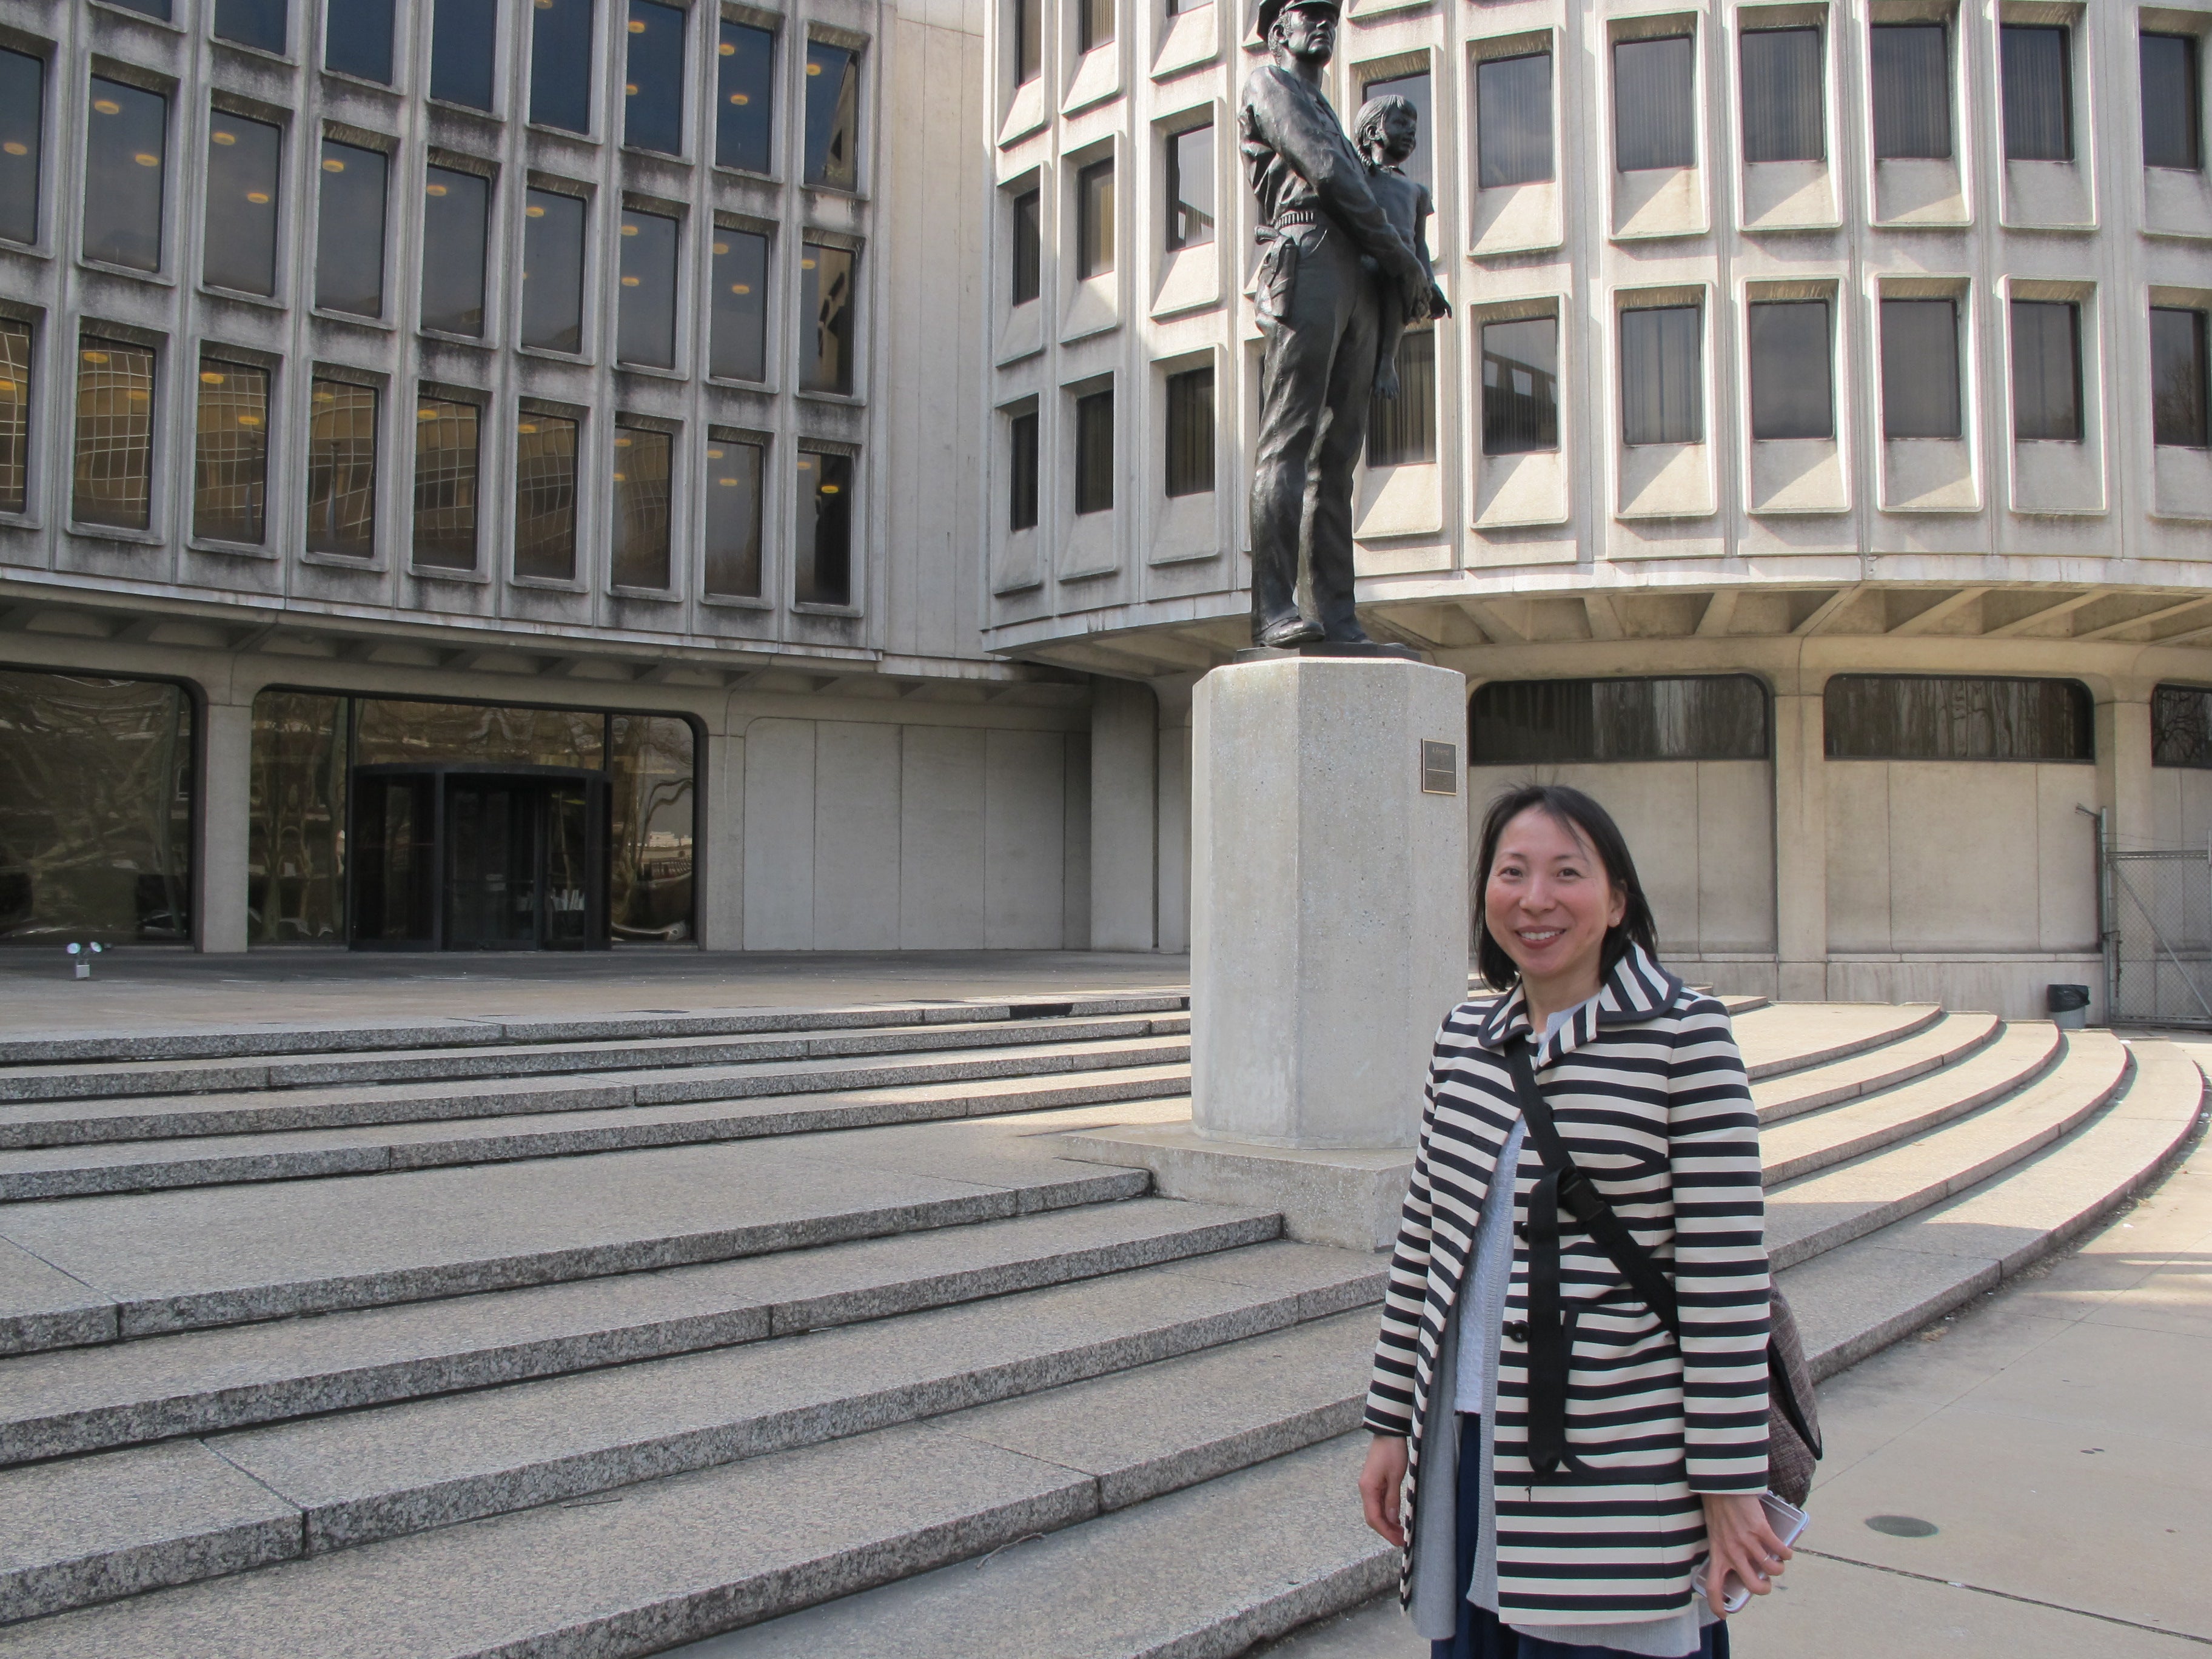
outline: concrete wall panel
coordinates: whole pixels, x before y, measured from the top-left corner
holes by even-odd
[[[2039,852],[2037,891],[2039,896],[2041,950],[2058,951],[2094,951],[2099,948],[2095,826],[2094,819],[2077,808],[2095,808],[2096,775],[2093,768],[2079,765],[2047,765],[2036,768],[2039,801],[2038,817]]]
[[[1698,867],[1698,947],[1708,951],[1772,951],[1776,946],[1775,853],[1771,765],[1755,760],[1697,763],[1699,860]]]
[[[750,950],[814,949],[816,721],[765,718],[750,725],[745,741],[744,896],[744,945]]]
[[[900,945],[908,949],[978,949],[984,945],[984,811],[987,736],[984,731],[916,726],[905,731],[902,757],[900,866]]]
[[[991,731],[988,735],[985,805],[985,943],[988,948],[1054,948],[1060,941],[1063,913],[1066,826],[1065,738],[1055,732]]]
[[[2033,766],[2001,763],[1900,762],[1889,763],[1892,943],[1897,951],[2033,951],[2039,946],[2038,910],[2017,902],[2020,895],[2033,891],[2039,878],[2037,771]]]
[[[1828,762],[1825,767],[1827,830],[1827,936],[1829,949],[1837,951],[1886,951],[1892,949],[1889,784],[1889,766],[1879,762]]]
[[[901,897],[900,729],[890,724],[823,721],[817,724],[813,940],[816,949],[896,949],[900,942]]]
[[[1066,847],[1062,887],[1062,949],[1093,949],[1093,868],[1096,856],[1092,818],[1092,741],[1087,734],[1072,732],[1064,736],[1065,833]],[[1152,824],[1148,821],[1144,827],[1149,842]],[[1102,940],[1097,948],[1108,948]]]

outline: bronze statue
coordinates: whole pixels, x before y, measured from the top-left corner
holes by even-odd
[[[1340,11],[1337,0],[1261,0],[1258,24],[1272,58],[1248,78],[1240,119],[1242,152],[1261,210],[1261,257],[1252,289],[1265,336],[1261,421],[1250,501],[1253,641],[1259,647],[1368,643],[1353,607],[1352,479],[1365,436],[1369,398],[1378,388],[1379,346],[1384,329],[1447,310],[1430,271],[1419,227],[1427,193],[1394,171],[1412,149],[1410,121],[1401,119],[1376,143],[1391,173],[1373,172],[1347,137],[1320,83],[1334,50]]]

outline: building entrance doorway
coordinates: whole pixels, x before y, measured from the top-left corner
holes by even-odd
[[[604,948],[608,945],[608,791],[605,774],[580,769],[510,766],[493,771],[466,765],[393,763],[356,767],[350,791],[351,945],[364,949],[469,951]]]

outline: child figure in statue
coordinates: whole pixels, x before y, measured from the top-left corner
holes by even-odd
[[[1356,147],[1367,161],[1370,190],[1384,213],[1412,245],[1425,268],[1431,264],[1425,230],[1434,207],[1429,189],[1404,173],[1401,166],[1413,153],[1418,143],[1418,111],[1409,100],[1393,94],[1370,100],[1359,109],[1353,134]],[[1401,392],[1395,350],[1410,318],[1398,288],[1379,279],[1376,284],[1381,316],[1373,392],[1379,397],[1395,399]],[[1449,305],[1433,280],[1419,316],[1431,319],[1449,314]]]

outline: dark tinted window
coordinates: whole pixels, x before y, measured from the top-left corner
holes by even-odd
[[[1079,51],[1086,52],[1113,41],[1115,36],[1115,0],[1074,0],[1077,18]]]
[[[315,303],[319,308],[374,318],[383,313],[384,222],[387,160],[381,153],[325,139],[322,145]]]
[[[1826,754],[1834,759],[2059,761],[2086,761],[2094,758],[2091,701],[2086,688],[2074,681],[1968,677],[1846,675],[1829,679],[1825,692]]]
[[[435,99],[483,110],[492,108],[496,9],[494,0],[433,0],[433,27],[430,95]]]
[[[319,379],[312,383],[308,439],[307,546],[310,551],[349,557],[368,558],[374,552],[379,392],[373,387]]]
[[[43,122],[43,62],[26,54],[0,48],[0,238],[29,245],[38,240]]]
[[[2203,97],[2198,43],[2194,36],[2145,33],[2140,36],[2140,101],[2145,165],[2197,171],[2203,166]]]
[[[1081,280],[1112,272],[1115,267],[1115,163],[1109,159],[1089,164],[1079,171],[1077,181],[1077,275]]]
[[[592,130],[591,81],[594,14],[593,0],[534,0],[532,11],[530,121],[581,134]]]
[[[1012,10],[1013,48],[1012,55],[1017,86],[1036,81],[1041,74],[1042,53],[1042,0],[1014,0]]]
[[[1618,41],[1613,46],[1616,170],[1622,172],[1694,166],[1697,118],[1693,41],[1688,35]]]
[[[2161,684],[2154,689],[2151,704],[2151,729],[2154,766],[2212,769],[2212,689]]]
[[[170,0],[115,0],[115,3],[134,11],[165,21],[173,19]]]
[[[477,568],[477,554],[480,412],[474,404],[426,398],[419,398],[416,415],[411,563],[425,568],[471,571]]]
[[[763,596],[762,486],[763,473],[763,450],[759,444],[714,437],[706,447],[708,496],[705,505],[704,591],[710,595],[757,599]]]
[[[1075,511],[1079,514],[1110,510],[1114,504],[1115,475],[1114,398],[1110,389],[1082,396],[1076,400]]]
[[[688,17],[683,9],[649,0],[630,0],[627,28],[623,143],[632,147],[676,155],[684,152],[684,33]]]
[[[200,362],[197,402],[192,533],[198,538],[250,545],[260,545],[265,536],[268,388],[267,370],[204,356]]]
[[[2151,308],[2152,386],[2154,441],[2160,445],[2202,448],[2208,446],[2208,402],[2212,402],[2212,387],[2208,387],[2208,313],[2196,309],[2156,307]]]
[[[1878,159],[1948,158],[1952,153],[1948,31],[1942,24],[1877,24],[1871,28],[1871,100],[1875,153]]]
[[[72,515],[79,522],[138,530],[149,528],[150,510],[152,403],[155,387],[155,355],[149,348],[87,336],[82,339],[78,374]]]
[[[2007,159],[2070,161],[2073,155],[2071,84],[2068,30],[2063,27],[2006,25],[2000,29],[2003,128]]]
[[[1629,444],[1702,442],[1701,321],[1698,307],[1692,306],[1627,310],[1620,317],[1623,440]]]
[[[1012,416],[1009,422],[1010,458],[1008,528],[1012,532],[1035,528],[1039,518],[1040,492],[1039,416],[1034,410]]]
[[[1401,388],[1396,398],[1371,398],[1364,457],[1370,466],[1432,463],[1437,456],[1436,334],[1432,325],[1422,325],[1408,329],[1400,338],[1395,361]]]
[[[518,419],[514,518],[514,572],[519,576],[558,580],[574,580],[578,423],[574,420],[526,411]]]
[[[678,221],[672,216],[626,210],[622,216],[617,356],[624,362],[672,369],[675,361]]]
[[[1768,753],[1767,695],[1762,683],[1747,676],[1492,682],[1478,688],[1469,703],[1469,757],[1474,765],[1567,764],[1612,762],[1765,759]]]
[[[1551,103],[1553,61],[1549,52],[1480,62],[1475,70],[1476,136],[1480,187],[1488,188],[1549,180],[1554,177]]]
[[[393,0],[325,0],[325,68],[380,84],[389,84],[392,78]]]
[[[613,492],[612,580],[616,586],[665,591],[671,584],[672,438],[666,432],[618,427],[614,441]]]
[[[0,318],[0,513],[22,514],[27,510],[28,416],[31,400],[31,330],[27,323]]]
[[[1171,250],[1212,243],[1215,236],[1214,128],[1210,125],[1175,134],[1167,140],[1169,171],[1167,245]]]
[[[1215,487],[1215,393],[1213,368],[1206,366],[1167,377],[1165,493],[1171,497],[1212,492]]]
[[[483,333],[486,254],[489,181],[480,175],[434,167],[428,168],[424,213],[422,326],[463,336],[479,337]]]
[[[1755,302],[1749,308],[1749,353],[1753,436],[1756,439],[1832,439],[1834,435],[1832,338],[1827,301]]]
[[[855,386],[854,361],[857,256],[849,249],[811,243],[803,246],[801,263],[801,389],[851,395]]]
[[[211,115],[208,155],[202,280],[209,285],[263,296],[275,294],[279,187],[283,134],[277,127],[217,110]]]
[[[817,40],[809,40],[806,69],[805,183],[848,191],[858,188],[859,59],[856,52]]]
[[[851,456],[802,450],[799,455],[798,520],[794,542],[799,556],[794,592],[798,603],[842,605],[851,604],[851,539],[854,464]]]
[[[1042,256],[1042,191],[1033,188],[1013,198],[1012,218],[1012,256],[1010,301],[1018,305],[1037,299],[1040,294]]]
[[[150,271],[160,266],[166,147],[166,99],[141,88],[94,77],[91,82],[82,237],[84,257],[126,268]]]
[[[527,192],[525,233],[522,343],[541,349],[580,353],[586,204],[580,198],[533,189]]]
[[[709,373],[720,378],[756,381],[767,380],[767,288],[769,240],[764,234],[719,226],[714,230]]]
[[[1431,76],[1425,72],[1364,83],[1362,92],[1363,101],[1387,96],[1403,97],[1414,106],[1419,141],[1413,155],[1402,166],[1404,174],[1433,191],[1433,124]]]
[[[2078,307],[2071,302],[2014,301],[2011,302],[2013,394],[2015,441],[2079,441],[2082,435],[2081,373]]]
[[[1485,324],[1481,334],[1481,374],[1484,453],[1495,456],[1557,450],[1559,446],[1558,416],[1558,319],[1545,317]]]
[[[772,172],[775,36],[770,31],[723,20],[718,48],[716,160],[719,166],[763,173]]]
[[[1740,51],[1744,155],[1746,162],[1822,160],[1825,156],[1824,99],[1821,32],[1816,27],[1746,32],[1741,36]]]
[[[286,49],[288,0],[217,0],[213,31],[218,38],[276,54],[283,54]]]
[[[1884,434],[1888,439],[1935,438],[1956,439],[1963,436],[1957,301],[1948,298],[1882,300],[1881,312]]]

